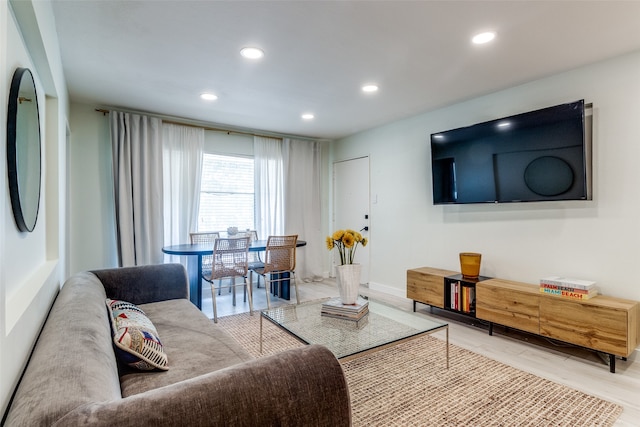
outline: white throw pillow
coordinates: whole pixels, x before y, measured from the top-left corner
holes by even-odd
[[[168,370],[168,359],[154,325],[142,310],[134,304],[124,301],[107,299],[106,304],[110,315],[113,339],[117,359],[122,363],[141,370]]]

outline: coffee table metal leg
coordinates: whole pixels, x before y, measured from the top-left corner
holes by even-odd
[[[449,328],[447,324],[446,331],[446,366],[448,370],[449,368]]]

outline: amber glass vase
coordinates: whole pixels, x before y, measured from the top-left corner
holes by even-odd
[[[460,258],[461,272],[464,278],[474,279],[478,278],[480,270],[481,257],[480,253],[463,252],[459,254]]]

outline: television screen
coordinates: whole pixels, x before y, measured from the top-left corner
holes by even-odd
[[[564,104],[451,130],[431,134],[431,154],[434,204],[494,203],[560,200],[589,200],[588,178],[590,163],[585,135],[585,111],[584,100],[574,102]]]

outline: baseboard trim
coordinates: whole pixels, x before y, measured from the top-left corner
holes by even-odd
[[[369,282],[369,288],[372,290],[381,292],[402,298],[406,298],[406,289],[400,289],[379,283],[375,282]]]

